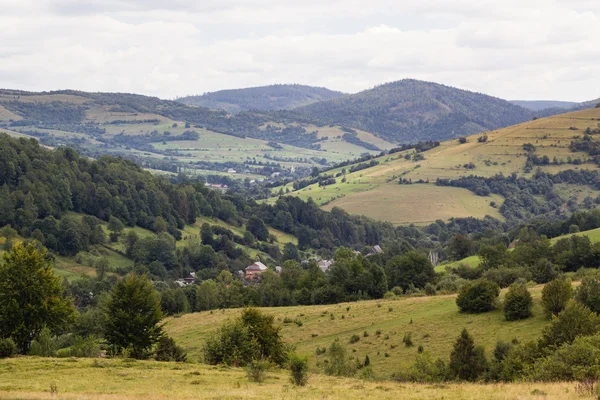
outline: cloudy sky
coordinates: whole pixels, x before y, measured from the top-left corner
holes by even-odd
[[[211,0],[0,0],[0,87],[30,90],[77,89],[89,91],[110,91],[133,92],[168,98],[224,89],[280,83],[299,83],[326,87],[347,92],[356,92],[386,82],[408,77],[433,81],[510,99],[549,99],[581,101],[600,97],[600,0]]]

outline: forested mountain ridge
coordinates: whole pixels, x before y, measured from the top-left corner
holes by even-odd
[[[510,103],[535,111],[538,111],[551,108],[556,108],[563,109],[567,110],[578,105],[580,103],[564,101],[544,100],[510,100]]]
[[[176,100],[186,105],[207,107],[213,109],[222,109],[232,113],[237,113],[241,111],[258,110],[266,111],[271,110],[286,110],[322,101],[340,97],[344,95],[343,93],[330,90],[326,88],[294,84],[290,85],[280,84],[282,85],[273,85],[238,89],[224,90],[206,93],[202,95],[181,97]]]
[[[435,83],[408,79],[389,83],[355,94],[294,109],[288,114],[289,118],[304,118],[327,124],[335,124],[370,131],[388,140],[400,143],[412,143],[422,140],[442,140],[508,126],[529,120],[534,116],[533,112],[504,100],[486,95],[459,89]]]

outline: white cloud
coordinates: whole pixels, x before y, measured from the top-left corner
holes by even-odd
[[[303,0],[143,0],[0,0],[2,35],[0,43],[0,87],[45,90],[68,88],[97,91],[129,91],[169,98],[219,89],[292,82],[324,86],[343,91],[354,92],[388,81],[409,77],[434,81],[507,98],[537,98],[582,100],[600,97],[600,56],[596,38],[600,36],[600,7],[595,0],[506,0],[502,1],[450,0],[394,1],[390,0]]]

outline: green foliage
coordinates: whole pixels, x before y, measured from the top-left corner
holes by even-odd
[[[456,302],[461,312],[474,313],[479,313],[493,310],[495,307],[495,303],[499,295],[500,290],[497,284],[484,279],[478,281],[465,283],[462,288],[457,298]]]
[[[353,334],[350,339],[350,341],[349,339],[350,344],[358,343],[356,342],[360,341],[360,337],[356,334]]]
[[[266,372],[270,369],[272,364],[269,360],[265,359],[252,359],[246,367],[246,371],[248,379],[252,382],[261,383],[265,380],[266,376]]]
[[[482,347],[475,347],[474,341],[465,328],[456,341],[450,356],[449,369],[454,377],[461,380],[474,381],[478,379],[485,371],[487,367],[487,361]]]
[[[335,376],[353,376],[356,372],[356,363],[347,355],[346,348],[338,341],[334,341],[329,347],[327,351],[329,357],[328,362],[325,363],[324,370],[325,374]]]
[[[307,356],[300,355],[296,353],[292,353],[289,358],[288,365],[290,371],[291,379],[290,377],[292,383],[297,386],[304,386],[307,384],[309,377],[308,373],[309,371],[308,360]]]
[[[181,347],[176,345],[175,341],[170,337],[166,336],[162,336],[157,343],[157,347],[155,353],[155,359],[158,361],[164,361],[185,362],[187,358],[187,353]]]
[[[425,351],[421,353],[418,353],[411,368],[405,376],[395,376],[396,381],[397,380],[426,383],[442,382],[448,380],[449,376],[449,370],[447,365],[440,358],[434,361],[428,352]]]
[[[407,347],[412,347],[413,345],[412,337],[412,333],[406,333],[403,338],[403,340],[402,340],[406,348]]]
[[[41,331],[37,337],[31,344],[28,355],[44,357],[55,357],[58,348],[57,341],[53,337],[51,332],[48,328],[44,327]]]
[[[78,336],[75,337],[70,349],[69,356],[72,357],[78,357],[95,358],[100,355],[101,351],[98,338],[94,334],[86,337]]]
[[[269,233],[267,228],[263,221],[259,218],[255,216],[252,216],[248,219],[246,227],[247,231],[251,233],[256,239],[261,241],[265,241],[269,238]]]
[[[0,337],[13,339],[20,353],[24,354],[28,353],[31,342],[38,337],[44,327],[52,333],[65,329],[74,321],[75,317],[72,299],[65,297],[60,279],[54,275],[45,250],[39,250],[33,243],[26,246],[19,245],[14,246],[10,252],[4,254],[4,263],[0,264]]]
[[[533,300],[525,284],[513,284],[509,289],[504,300],[504,314],[507,321],[511,321],[529,318],[532,316],[532,312]]]
[[[14,342],[11,338],[0,338],[0,358],[4,358],[9,357],[17,353],[17,348]]]
[[[106,323],[104,337],[116,353],[120,352],[124,349],[130,348],[134,358],[145,358],[154,344],[159,340],[162,334],[162,327],[159,323],[163,315],[160,308],[160,300],[158,294],[146,276],[141,276],[130,274],[114,286],[106,308]]]
[[[284,365],[287,359],[287,353],[280,334],[281,328],[274,325],[274,317],[254,308],[246,308],[236,321],[224,324],[215,334],[207,339],[204,349],[204,358],[206,363],[211,364],[224,363],[228,365],[246,366],[253,360],[264,359],[278,365]]]
[[[531,373],[531,377],[536,380],[547,381],[572,381],[595,380],[600,376],[600,365],[598,361],[600,358],[600,335],[597,334],[593,336],[580,336],[574,339],[573,343],[568,343],[558,348],[546,356],[537,360],[534,365]]]
[[[584,277],[576,291],[575,299],[589,308],[592,312],[600,313],[600,280],[596,277]]]
[[[542,293],[542,306],[547,317],[550,318],[554,315],[556,315],[562,311],[566,306],[568,302],[573,296],[573,288],[570,280],[566,279],[555,279],[544,286]]]
[[[414,251],[410,251],[401,256],[396,256],[390,259],[386,265],[386,271],[389,289],[398,286],[405,290],[410,287],[411,284],[420,289],[425,287],[427,283],[433,283],[435,279],[435,271],[428,257]]]
[[[540,342],[541,347],[551,347],[559,346],[565,343],[572,343],[577,336],[587,336],[596,334],[600,329],[600,317],[582,304],[573,300],[569,300],[566,306],[551,322],[544,330]]]

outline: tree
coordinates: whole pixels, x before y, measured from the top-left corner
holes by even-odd
[[[487,361],[482,347],[475,347],[474,341],[466,329],[463,329],[460,336],[457,338],[450,356],[449,368],[454,377],[461,380],[474,381],[485,372],[487,365]]]
[[[566,306],[568,302],[573,296],[573,290],[570,279],[555,279],[544,286],[542,293],[542,306],[548,318],[552,318],[552,315],[556,315],[562,311]]]
[[[143,358],[147,356],[150,349],[162,337],[162,327],[159,323],[163,315],[160,308],[160,297],[145,275],[139,276],[132,273],[127,276],[114,287],[106,308],[106,324],[104,336],[114,351],[119,352],[129,348],[135,358]]]
[[[162,216],[157,216],[155,219],[153,226],[153,231],[156,233],[167,232],[168,228],[167,224],[165,220]]]
[[[284,245],[283,255],[282,256],[282,261],[292,260],[295,261],[299,261],[299,255],[297,247],[293,244],[293,243],[289,242]]]
[[[167,336],[163,336],[159,339],[155,355],[155,359],[158,361],[166,361],[185,362],[187,358],[187,354],[181,347],[176,345],[175,341],[171,338]]]
[[[473,249],[473,241],[468,235],[458,234],[452,238],[448,247],[448,250],[453,258],[456,260],[460,260],[469,256],[472,255]]]
[[[95,262],[95,266],[97,278],[101,282],[105,277],[110,268],[109,262],[107,258],[103,257]]]
[[[598,333],[600,329],[600,317],[582,304],[573,300],[569,300],[566,306],[551,322],[543,331],[540,341],[540,347],[557,347],[565,343],[571,343],[579,336],[589,336]]]
[[[388,282],[390,288],[398,286],[407,289],[411,284],[418,288],[424,288],[427,283],[433,283],[435,279],[435,270],[428,257],[414,251],[410,251],[401,256],[396,256],[389,260],[386,265],[386,271]]]
[[[532,315],[532,311],[531,311],[533,304],[532,298],[525,284],[515,284],[511,285],[505,297],[504,304],[504,314],[507,321],[519,320],[528,318]]]
[[[110,237],[111,241],[115,242],[119,239],[118,238],[124,229],[125,227],[121,220],[113,216],[110,216],[108,226],[108,228],[111,233]]]
[[[13,339],[20,353],[24,354],[28,352],[32,341],[36,339],[45,326],[54,334],[67,328],[70,323],[74,321],[75,313],[72,299],[65,296],[60,279],[54,275],[46,250],[40,250],[33,243],[26,246],[20,244],[13,247],[8,253],[4,254],[4,263],[0,265],[0,337]]]
[[[483,279],[475,282],[468,282],[464,284],[456,300],[456,302],[461,312],[474,313],[479,313],[493,310],[495,307],[495,302],[500,292],[500,288],[496,283]]]
[[[203,244],[208,245],[212,245],[214,240],[214,234],[211,227],[208,223],[203,223],[200,230],[201,240]]]
[[[291,381],[294,385],[299,386],[305,386],[309,378],[308,373],[308,357],[294,353],[290,357],[289,364],[289,368],[291,376]]]
[[[269,236],[269,232],[266,226],[263,221],[259,218],[255,216],[251,216],[247,221],[246,230],[251,233],[257,240],[262,241],[266,241]]]
[[[575,299],[589,308],[592,312],[600,313],[600,279],[593,277],[585,277],[582,281],[576,292]]]

